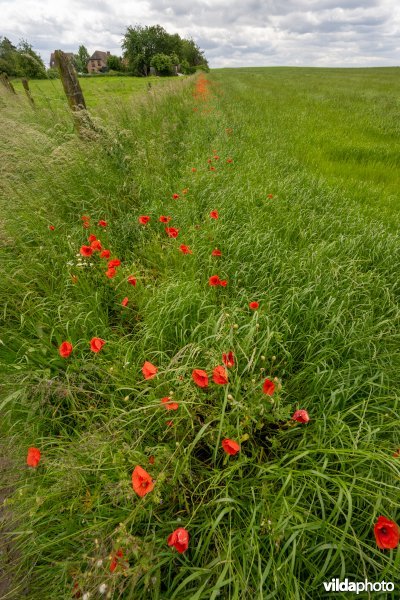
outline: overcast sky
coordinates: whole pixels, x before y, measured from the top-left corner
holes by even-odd
[[[26,38],[48,63],[51,50],[58,49],[76,52],[79,45],[84,44],[91,54],[94,50],[110,50],[112,54],[121,55],[121,40],[128,25],[161,25],[170,33],[178,33],[183,37],[192,37],[205,53],[211,67],[267,66],[272,65],[347,66],[365,66],[400,65],[400,0],[156,0],[94,0],[0,0],[0,36],[6,36],[15,44],[22,38]]]

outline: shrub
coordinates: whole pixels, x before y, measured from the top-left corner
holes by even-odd
[[[151,61],[151,66],[156,69],[157,74],[164,76],[173,75],[173,62],[171,56],[164,54],[160,53],[155,55],[154,56]]]

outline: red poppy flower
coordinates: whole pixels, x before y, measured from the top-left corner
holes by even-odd
[[[213,379],[214,383],[221,385],[224,385],[228,383],[228,374],[224,366],[218,366],[214,368],[213,373]]]
[[[210,171],[216,171],[216,168],[212,166],[210,167]]]
[[[130,276],[129,276],[127,280],[129,284],[130,284],[134,286],[136,286],[137,282],[137,279],[132,275]]]
[[[115,277],[116,275],[116,269],[112,267],[107,270],[105,274],[110,279]]]
[[[71,343],[67,341],[63,341],[59,348],[59,353],[61,357],[66,358],[72,353],[73,347]]]
[[[94,240],[91,244],[91,248],[95,251],[100,251],[102,250],[102,246],[100,241],[98,240]]]
[[[80,254],[85,257],[88,257],[92,255],[93,254],[93,250],[90,246],[84,245],[80,247]]]
[[[271,396],[273,395],[275,390],[275,386],[274,382],[267,378],[266,378],[263,385],[263,393],[268,395]]]
[[[400,532],[397,523],[383,516],[379,516],[378,520],[374,527],[374,532],[376,541],[378,548],[383,549],[392,549],[396,548],[399,544],[400,536]]]
[[[226,287],[228,282],[226,281],[228,280],[220,280],[219,285],[223,287]]]
[[[300,423],[308,423],[310,419],[307,411],[305,410],[298,410],[293,414],[292,419]]]
[[[155,377],[157,373],[158,369],[158,368],[148,361],[145,361],[145,362],[142,368],[142,372],[146,380],[147,379],[151,379]]]
[[[84,228],[88,228],[90,227],[90,223],[88,222],[83,222],[83,226]]]
[[[194,381],[198,386],[203,388],[208,386],[208,377],[207,373],[203,370],[199,369],[195,369],[192,373],[192,377]]]
[[[171,420],[167,421],[166,420],[166,425],[170,427],[173,427],[173,421]]]
[[[209,157],[207,160],[207,164],[208,162],[210,164],[212,161],[211,157],[210,159]]]
[[[100,352],[100,351],[106,342],[100,338],[95,337],[90,341],[90,345],[91,351],[92,351],[96,353]]]
[[[110,571],[111,573],[115,571],[116,567],[118,566],[119,560],[123,558],[123,553],[122,549],[119,549],[112,558],[110,565]]]
[[[222,447],[226,453],[230,455],[234,455],[238,453],[240,450],[240,445],[236,442],[233,440],[227,438],[222,441]]]
[[[82,595],[82,593],[79,586],[79,583],[75,581],[73,584],[73,588],[72,592],[73,598],[80,598]]]
[[[228,354],[224,353],[223,352],[222,359],[225,365],[229,368],[233,367],[235,362],[234,359],[234,355],[232,351],[231,350]]]
[[[129,299],[128,297],[124,297],[122,301],[121,300],[121,305],[125,307],[128,305]]]
[[[154,455],[151,455],[149,458],[149,464],[154,465],[155,461],[155,459]]]
[[[394,452],[392,456],[394,457],[392,458],[399,458],[400,456],[400,449],[398,449],[398,450]]]
[[[102,220],[101,220],[98,222],[98,226],[100,226],[104,228],[107,227],[108,223],[106,221]]]
[[[90,234],[88,238],[88,240],[90,243],[97,240],[97,239],[96,235],[92,234]]]
[[[83,215],[81,218],[81,220],[85,222],[89,222],[90,221],[90,217],[86,215]]]
[[[217,155],[215,155],[213,156],[214,160],[219,160],[219,156]]]
[[[41,454],[40,450],[38,448],[34,447],[29,447],[27,453],[26,464],[31,467],[37,467],[38,464],[40,460]]]
[[[179,250],[184,254],[192,254],[192,252],[189,246],[185,245],[181,244],[183,245],[180,245]]]
[[[171,219],[171,217],[169,216],[163,216],[163,215],[159,217],[159,222],[164,223],[168,223]]]
[[[100,258],[104,258],[106,259],[110,258],[111,253],[110,250],[106,249],[107,250],[103,250],[100,255]]]
[[[259,303],[255,301],[249,303],[249,307],[253,310],[255,310],[259,308]]]
[[[49,230],[54,231],[55,230],[55,226],[53,225],[49,225]]]
[[[190,169],[193,171],[191,172],[195,172],[198,170],[195,168]]]
[[[209,278],[209,285],[212,286],[216,286],[220,285],[221,280],[220,279],[218,275],[214,275]]]
[[[139,216],[138,221],[141,224],[145,225],[150,221],[150,217],[148,216]]]
[[[178,199],[179,198],[179,194],[175,193],[172,195],[173,200],[174,199]]]
[[[214,249],[211,254],[213,255],[211,256],[222,256],[222,254],[221,250],[217,249]]]
[[[210,213],[210,217],[213,219],[218,219],[219,217],[218,211],[216,210],[212,210]]]
[[[225,161],[228,163],[232,163],[233,161],[233,159],[231,158],[229,158]]]
[[[166,410],[177,410],[179,407],[178,403],[176,402],[171,401],[171,398],[167,397],[165,397],[161,399],[161,403],[164,405]]]
[[[268,194],[267,198],[268,197],[270,199],[274,198],[273,197],[273,194]]]
[[[189,535],[188,531],[184,528],[181,527],[176,529],[173,533],[169,535],[167,540],[168,546],[173,547],[180,553],[182,553],[186,551],[188,547],[189,541]]]
[[[153,480],[149,473],[145,471],[142,467],[136,466],[132,474],[132,485],[134,490],[140,497],[144,497],[145,495],[153,490],[154,486]]]
[[[113,268],[117,267],[121,265],[121,261],[118,259],[112,259],[112,260],[108,262],[108,268]]]
[[[165,230],[168,236],[168,237],[175,238],[178,236],[179,230],[175,228],[171,227],[166,227]]]

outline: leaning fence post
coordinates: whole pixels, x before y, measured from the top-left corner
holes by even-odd
[[[25,77],[21,81],[26,94],[32,106],[34,106],[35,105],[34,100],[31,94],[28,81]]]
[[[7,74],[5,73],[1,73],[0,78],[0,79],[5,87],[11,92],[15,94],[16,94],[16,92],[13,85],[9,79]]]
[[[59,49],[54,52],[56,66],[57,66],[69,106],[73,112],[75,127],[78,133],[82,134],[86,130],[95,128],[86,110],[86,105],[82,90],[74,67],[67,55]]]

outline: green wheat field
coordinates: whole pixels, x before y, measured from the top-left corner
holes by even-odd
[[[292,600],[329,598],[323,584],[333,578],[393,582],[397,591],[373,598],[400,598],[400,548],[379,550],[373,528],[380,515],[400,524],[400,293],[400,69],[245,68],[213,70],[209,74],[153,81],[108,77],[81,80],[92,124],[77,134],[58,80],[32,83],[33,108],[17,83],[17,95],[0,89],[0,265],[1,321],[0,340],[2,509],[0,566],[8,575],[2,598],[38,600],[89,599],[214,600]],[[122,263],[106,276],[109,261],[98,252],[81,256],[90,235]],[[151,490],[141,497],[132,487],[132,473],[138,465],[150,475]],[[189,532],[188,549],[180,553],[166,541],[178,527]],[[200,388],[191,376],[195,369],[208,373],[208,385]],[[235,440],[241,449],[232,456],[221,447],[223,439]],[[37,467],[26,465],[30,447],[41,450]],[[229,382],[215,384],[213,370],[221,365]],[[154,377],[146,378],[141,370],[146,360],[158,369]],[[98,353],[91,351],[90,341],[97,336],[106,342]],[[291,418],[297,410],[308,411],[308,424]],[[59,347],[67,340],[73,348],[69,356],[61,357]],[[273,394],[263,392],[266,378],[275,384]],[[233,365],[225,366],[222,355],[233,352]],[[227,285],[209,285],[214,274]],[[178,237],[169,237],[167,228],[178,229]],[[162,399],[179,406],[173,411]],[[172,217],[165,225],[160,216]]]

